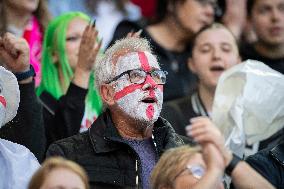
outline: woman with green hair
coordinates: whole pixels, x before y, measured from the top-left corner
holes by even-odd
[[[43,108],[43,115],[47,139],[48,144],[65,137],[71,136],[87,129],[101,112],[102,107],[102,103],[94,84],[94,76],[92,71],[96,57],[99,52],[102,40],[98,41],[98,33],[95,27],[95,23],[91,23],[88,16],[79,12],[71,12],[55,18],[54,20],[50,22],[45,33],[42,56],[42,61],[41,65],[42,77],[41,82],[37,90],[37,94],[40,98]]]

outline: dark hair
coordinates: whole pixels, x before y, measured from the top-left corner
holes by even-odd
[[[170,6],[175,7],[177,3],[183,3],[187,0],[158,0],[157,2],[156,11],[156,15],[154,19],[153,20],[154,23],[156,23],[160,22],[166,18],[166,17],[169,13],[169,8]]]
[[[247,15],[250,16],[251,16],[252,11],[253,7],[256,2],[256,0],[247,0]]]
[[[86,7],[91,13],[96,14],[97,14],[98,3],[101,1],[105,1],[103,0],[88,0],[84,1],[86,2]],[[127,13],[125,6],[125,1],[123,0],[116,0],[114,1],[113,1],[116,7],[116,9],[126,15]]]

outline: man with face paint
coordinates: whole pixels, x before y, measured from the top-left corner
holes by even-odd
[[[95,67],[96,83],[106,108],[104,113],[98,118],[87,132],[56,142],[49,147],[47,156],[51,156],[60,155],[77,162],[85,168],[90,178],[90,185],[94,188],[149,188],[149,176],[154,166],[163,152],[167,149],[185,144],[182,140],[174,131],[168,122],[159,116],[162,107],[163,97],[163,86],[166,81],[166,72],[160,69],[157,59],[152,53],[147,40],[133,37],[130,37],[116,42],[114,45],[107,50],[104,56],[97,60]]]

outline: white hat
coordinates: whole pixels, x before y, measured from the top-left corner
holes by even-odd
[[[0,123],[2,123],[2,125],[0,125],[0,127],[4,125],[8,122],[10,121],[16,116],[18,107],[19,105],[20,97],[20,93],[18,83],[16,78],[13,73],[12,73],[4,68],[5,67],[0,66],[0,95],[4,96],[4,97],[6,101],[6,108],[3,110],[7,110],[4,112],[0,112],[0,114],[4,113],[4,120],[0,120]]]

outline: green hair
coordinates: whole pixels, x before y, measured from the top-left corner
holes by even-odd
[[[50,22],[45,32],[42,54],[41,67],[41,74],[42,72],[41,82],[37,90],[37,94],[39,97],[44,90],[51,94],[54,98],[58,100],[64,93],[64,92],[60,83],[58,65],[59,63],[62,70],[63,76],[63,86],[69,86],[74,74],[69,64],[65,49],[66,45],[66,32],[69,24],[73,19],[77,18],[81,18],[86,21],[90,23],[90,18],[86,15],[80,12],[71,12],[59,16]],[[93,72],[90,77],[89,88],[88,93],[86,97],[85,104],[86,105],[85,112],[94,112],[96,116],[100,114],[102,109],[102,102],[94,83],[95,78]],[[55,51],[59,59],[57,65],[53,61],[53,55]]]

